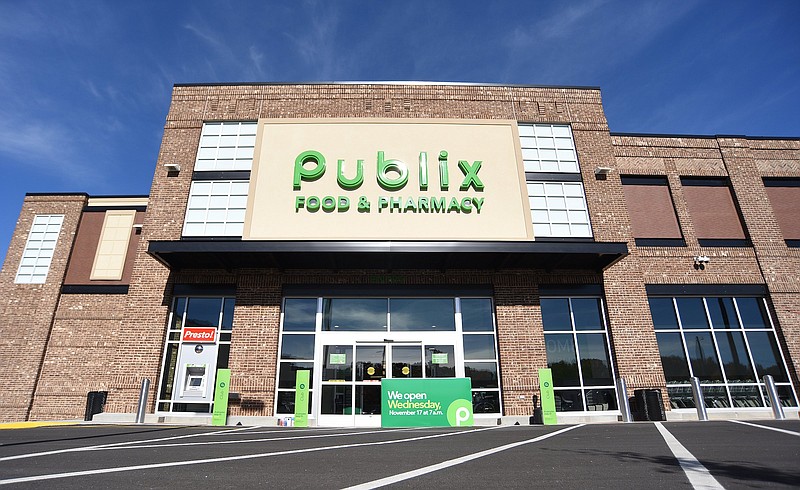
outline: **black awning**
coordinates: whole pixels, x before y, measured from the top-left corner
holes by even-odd
[[[215,269],[264,268],[293,269],[382,269],[386,270],[415,269],[432,269],[436,270],[465,269],[495,270],[502,269],[579,269],[601,271],[629,253],[625,242],[585,242],[563,241],[559,242],[413,241],[292,241],[182,240],[178,241],[150,241],[148,251],[151,255],[172,269]]]

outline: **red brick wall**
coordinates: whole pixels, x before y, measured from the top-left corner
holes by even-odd
[[[17,223],[0,276],[0,312],[2,316],[0,343],[0,368],[6,381],[4,388],[0,392],[0,421],[18,421],[27,419],[53,321],[54,313],[81,212],[88,198],[84,195],[55,195],[51,196],[26,196]],[[64,219],[45,284],[14,284],[15,277],[34,217],[43,214],[64,214]]]

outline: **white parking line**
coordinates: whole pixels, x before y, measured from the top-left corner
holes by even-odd
[[[392,484],[444,469],[503,451],[520,446],[537,442],[566,432],[581,427],[586,424],[580,424],[534,438],[516,442],[483,451],[414,470],[349,487],[343,490],[363,490],[372,489]]]
[[[213,431],[209,432],[205,432],[158,438],[133,441],[127,441],[123,442],[98,445],[77,447],[65,449],[23,454],[4,457],[0,457],[0,462],[12,460],[23,459],[58,454],[74,452],[88,451],[100,449],[111,448],[132,444],[148,443],[165,441],[197,437],[215,435],[220,431]],[[243,427],[222,431],[223,432],[237,432],[249,429],[249,427]]]
[[[736,423],[740,424],[759,428],[773,431],[787,434],[796,436],[800,436],[800,432],[798,432],[767,426],[736,420],[730,420],[730,422]]]
[[[171,467],[254,459],[275,456],[315,452],[362,447],[386,445],[459,435],[503,428],[505,426],[492,426],[472,430],[452,432],[401,439],[363,443],[358,443],[271,452],[234,456],[169,462],[98,469],[63,473],[49,474],[0,480],[0,485],[68,478],[73,477],[103,474]]]
[[[278,441],[289,441],[305,439],[324,438],[379,433],[387,433],[412,430],[407,428],[399,429],[384,429],[365,431],[317,434],[266,438],[229,440],[218,441],[190,442],[184,442],[161,444],[141,444],[135,441],[130,445],[124,446],[93,448],[87,450],[94,451],[130,449],[157,448],[172,447],[196,446],[211,445],[223,445]]]
[[[694,489],[725,489],[710,473],[660,422],[655,422],[655,426],[661,434],[670,449],[682,468]]]

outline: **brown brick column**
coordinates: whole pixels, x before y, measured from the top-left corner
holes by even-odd
[[[520,279],[512,282],[513,276],[509,276],[495,284],[495,302],[501,376],[501,386],[503,395],[504,415],[533,415],[532,395],[538,395],[538,369],[547,367],[547,361],[537,287],[532,281]]]
[[[273,415],[280,320],[281,296],[281,276],[266,270],[259,274],[243,274],[238,276],[236,301],[229,366],[232,374],[231,391],[241,393],[241,402],[231,405],[229,414],[243,416],[269,416]]]
[[[39,374],[44,359],[69,255],[71,251],[82,210],[88,198],[83,194],[72,195],[26,196],[8,251],[0,276],[0,305],[3,321],[0,339],[0,366],[8,383],[0,393],[0,421],[19,421],[30,419],[33,407],[33,394],[37,386]],[[15,278],[34,217],[43,214],[64,214],[64,219],[45,284],[14,284]]]

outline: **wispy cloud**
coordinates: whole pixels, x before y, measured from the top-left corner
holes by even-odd
[[[59,177],[63,180],[75,184],[83,182],[90,173],[91,162],[77,158],[78,152],[74,145],[74,128],[60,126],[57,122],[25,121],[13,119],[3,112],[0,116],[0,155],[3,155],[2,161],[8,166],[18,170],[33,167]],[[14,125],[9,122],[15,120]]]

